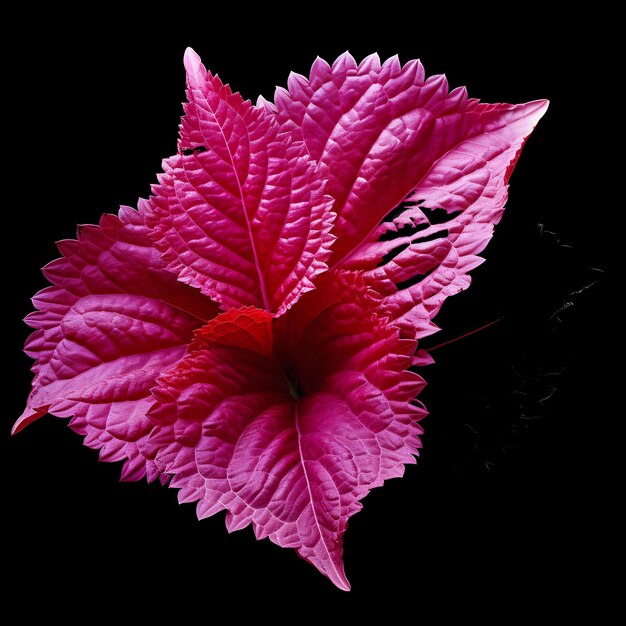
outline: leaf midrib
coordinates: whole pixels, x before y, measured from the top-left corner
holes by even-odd
[[[257,272],[260,290],[264,308],[269,312],[273,312],[271,306],[263,276],[260,263],[255,240],[253,236],[251,225],[247,212],[244,197],[242,184],[239,178],[232,153],[221,124],[218,119],[216,113],[208,100],[200,90],[197,90],[206,104],[213,117],[218,128],[224,144],[237,185],[239,197],[253,256],[254,264]],[[244,123],[249,137],[247,124]],[[240,114],[235,111],[238,116]]]

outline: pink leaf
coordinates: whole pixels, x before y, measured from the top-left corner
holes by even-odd
[[[48,412],[65,418],[106,461],[126,459],[122,478],[171,479],[181,502],[196,502],[199,518],[224,510],[229,531],[252,525],[256,536],[296,550],[342,589],[349,589],[342,562],[342,541],[350,517],[360,510],[362,498],[386,479],[399,476],[418,453],[424,408],[416,399],[425,382],[409,368],[431,363],[430,355],[417,348],[417,339],[437,330],[432,320],[446,298],[466,287],[506,203],[508,181],[526,138],[547,108],[544,100],[521,105],[481,104],[459,88],[449,93],[445,76],[426,78],[418,60],[401,66],[396,56],[382,65],[375,54],[358,64],[346,53],[330,66],[318,58],[308,79],[291,74],[288,91],[277,90],[275,105],[260,99],[255,108],[201,66],[199,58],[189,49],[185,56],[189,92],[176,155],[167,160],[151,199],[140,203],[140,213],[128,208],[82,229],[76,241],[59,242],[62,257],[43,269],[53,285],[34,296],[37,311],[26,319],[36,329],[25,349],[36,361],[32,394],[14,432]]]
[[[196,346],[178,365],[160,377],[150,417],[162,427],[156,428],[142,450],[163,472],[174,475],[170,485],[180,488],[179,501],[196,502],[200,519],[226,509],[228,530],[237,530],[251,524],[258,539],[266,537],[284,547],[292,547],[342,589],[350,589],[342,565],[342,539],[349,517],[361,509],[360,499],[386,479],[402,475],[404,464],[415,462],[421,430],[416,421],[425,415],[422,407],[411,402],[424,384],[420,377],[406,370],[411,364],[416,342],[401,339],[397,331],[374,313],[377,305],[358,276],[339,273],[308,294],[271,328],[269,313],[252,309],[224,313],[199,331]],[[232,338],[238,321],[255,340],[247,347]],[[272,355],[262,348],[273,343],[275,347]]]
[[[136,479],[146,473],[145,460],[138,452],[138,442],[149,433],[151,425],[145,414],[151,403],[150,392],[156,378],[163,370],[175,364],[183,355],[195,329],[217,313],[217,306],[194,289],[182,284],[167,270],[147,236],[147,230],[136,210],[124,206],[118,216],[104,214],[98,226],[83,226],[77,240],[60,241],[59,248],[63,257],[47,265],[43,272],[54,285],[38,293],[33,300],[39,310],[27,317],[28,324],[38,329],[28,340],[25,351],[37,360],[34,370],[36,374],[26,410],[13,427],[16,432],[47,412],[62,417],[73,417],[71,427],[86,437],[85,444],[100,450],[101,459],[109,461],[128,459],[123,472],[124,479]],[[156,475],[153,466],[149,465],[150,479]]]
[[[311,156],[327,167],[330,174],[327,190],[335,199],[335,241],[330,266],[367,271],[367,277],[376,290],[385,295],[390,316],[423,337],[436,329],[431,320],[446,297],[469,286],[468,272],[482,261],[477,255],[484,248],[501,216],[506,199],[508,180],[524,142],[547,108],[546,100],[519,105],[490,105],[468,100],[464,87],[450,92],[444,75],[426,78],[419,60],[401,66],[396,56],[382,64],[374,54],[358,65],[347,52],[330,65],[319,58],[312,67],[310,80],[292,73],[289,80],[289,91],[277,89],[275,110],[278,118],[298,141],[303,139]],[[432,209],[443,209],[447,216],[443,223],[430,223]],[[408,197],[412,202],[385,218]]]
[[[332,200],[324,194],[325,180],[300,143],[295,143],[282,133],[275,117],[243,100],[203,67],[197,55],[189,49],[185,56],[189,100],[181,126],[179,154],[164,161],[164,170],[150,200],[139,206],[152,228],[155,244],[163,253],[169,269],[177,273],[182,281],[197,287],[224,307],[254,306],[281,314],[291,306],[302,293],[312,288],[314,276],[325,270],[333,239],[330,230],[334,216],[330,210]]]

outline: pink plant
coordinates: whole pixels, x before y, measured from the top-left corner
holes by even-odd
[[[43,268],[52,285],[37,294],[27,322],[36,329],[27,342],[26,352],[35,359],[33,389],[14,433],[46,413],[71,418],[70,426],[107,461],[124,460],[123,480],[160,479],[179,489],[180,502],[196,502],[200,519],[225,509],[229,531],[252,525],[256,536],[294,549],[342,589],[350,589],[342,565],[342,539],[349,517],[361,509],[360,499],[386,479],[400,476],[418,453],[424,408],[416,399],[425,382],[412,368],[430,362],[417,341],[437,330],[432,320],[446,297],[465,289],[505,205],[508,181],[525,140],[547,108],[546,100],[519,105],[481,104],[460,88],[449,92],[445,76],[426,78],[419,60],[401,66],[396,56],[381,64],[376,54],[358,64],[346,53],[330,65],[318,58],[308,79],[292,73],[288,90],[278,89],[274,105],[262,99],[254,107],[205,69],[191,49],[185,56],[188,89],[177,154],[164,161],[164,173],[138,211],[125,207],[59,244],[62,257]],[[446,219],[431,219],[437,209]]]

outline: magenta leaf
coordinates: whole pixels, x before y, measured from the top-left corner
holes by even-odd
[[[181,126],[179,154],[164,161],[164,170],[149,202],[142,204],[140,208],[152,228],[155,245],[163,252],[169,268],[178,274],[181,280],[196,287],[226,308],[252,305],[280,314],[290,307],[302,293],[312,288],[314,276],[326,269],[333,236],[329,233],[335,215],[329,210],[333,200],[324,194],[325,181],[300,142],[294,142],[284,134],[274,116],[251,105],[204,68],[196,54],[189,49],[185,56],[189,100]]]
[[[145,414],[151,403],[150,389],[163,369],[174,365],[183,355],[195,329],[218,312],[216,305],[195,290],[181,283],[168,271],[147,236],[147,229],[134,209],[123,207],[118,216],[104,214],[99,226],[83,226],[77,240],[60,241],[59,249],[64,256],[45,267],[43,272],[54,285],[39,292],[33,300],[39,311],[28,316],[27,323],[38,329],[27,342],[26,352],[37,360],[34,370],[36,374],[26,410],[14,426],[16,432],[47,412],[62,417],[74,416],[70,423],[73,429],[85,436],[85,444],[100,450],[100,459],[110,461],[128,459],[122,475],[128,480],[140,478],[146,471],[144,457],[138,453],[138,442],[146,436],[152,426]]]
[[[258,539],[268,537],[282,547],[292,547],[342,589],[350,589],[342,565],[342,539],[349,517],[361,509],[360,499],[385,480],[402,475],[406,463],[415,463],[421,430],[416,423],[426,412],[413,402],[424,381],[409,370],[416,342],[399,338],[399,332],[376,314],[378,302],[368,296],[359,276],[341,273],[306,295],[272,330],[269,313],[254,308],[232,310],[217,317],[198,332],[194,348],[177,366],[160,376],[150,417],[163,426],[154,430],[144,450],[163,472],[173,475],[171,486],[180,488],[180,502],[198,501],[197,510],[200,519],[227,508],[227,526],[232,532],[251,524]],[[266,351],[274,343],[274,353]]]
[[[485,248],[505,206],[508,180],[524,142],[547,108],[546,100],[519,105],[491,105],[468,99],[464,87],[449,92],[445,76],[426,77],[419,60],[401,66],[396,56],[381,65],[377,55],[368,56],[359,66],[347,52],[330,65],[318,58],[312,67],[310,80],[292,73],[288,91],[278,88],[275,107],[266,104],[265,110],[274,111],[295,139],[304,141],[311,156],[329,167],[328,191],[335,199],[336,224],[333,231],[337,238],[329,264],[347,269],[364,270],[376,290],[385,296],[389,315],[421,337],[437,329],[431,321],[446,297],[469,286],[468,272],[483,260],[476,255]],[[442,223],[429,223],[435,208],[448,215]],[[385,217],[405,200],[409,201],[389,217]]]
[[[425,381],[410,369],[433,361],[416,341],[436,330],[433,319],[446,297],[465,289],[506,203],[508,181],[524,143],[545,110],[545,100],[519,105],[487,105],[468,99],[464,88],[449,92],[444,76],[426,77],[418,60],[401,66],[396,56],[381,65],[375,54],[358,64],[345,53],[330,66],[318,58],[308,79],[292,74],[288,90],[278,90],[275,105],[261,100],[255,108],[206,70],[193,50],[185,54],[188,91],[177,154],[168,159],[149,200],[140,201],[139,212],[124,206],[118,216],[104,214],[98,226],[84,226],[76,240],[58,243],[63,256],[43,269],[52,286],[37,293],[28,323],[37,329],[27,341],[26,352],[35,359],[33,389],[14,433],[47,413],[71,418],[70,425],[107,461],[124,460],[123,479],[171,480],[182,502],[195,502],[200,519],[224,510],[229,531],[251,525],[257,536],[294,549],[343,590],[349,589],[342,562],[343,537],[350,517],[360,510],[362,497],[389,478],[400,476],[418,452],[424,408],[416,399]]]

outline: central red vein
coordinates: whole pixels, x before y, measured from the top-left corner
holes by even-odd
[[[268,296],[266,287],[252,230],[250,220],[248,215],[244,197],[242,184],[239,178],[235,165],[234,158],[222,127],[213,108],[202,92],[199,92],[202,99],[206,104],[208,110],[210,110],[218,128],[226,149],[230,163],[237,185],[239,196],[253,255],[254,262],[259,280],[259,284],[264,310],[274,313]]]
[[[221,135],[224,141],[237,184],[241,204],[246,224],[247,231],[251,246],[255,265],[257,272],[263,305],[264,309],[272,313],[273,312],[266,288],[253,235],[250,221],[245,203],[242,185],[235,167],[234,161],[234,157],[231,151],[223,131],[222,127],[216,119],[215,112],[211,109],[217,123]]]

